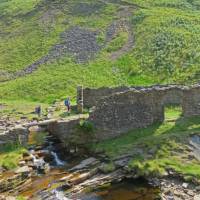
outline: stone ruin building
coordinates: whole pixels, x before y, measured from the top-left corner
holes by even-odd
[[[162,122],[164,119],[164,110],[165,106],[174,104],[182,106],[183,113],[183,117],[200,116],[200,85],[191,86],[167,85],[162,86],[140,87],[128,87],[106,88],[106,87],[97,89],[83,88],[78,87],[77,92],[77,103],[82,102],[81,106],[89,108],[93,107],[92,111],[89,116],[89,120],[93,123],[95,128],[97,131],[96,135],[98,139],[103,139],[112,138],[120,135],[130,130],[138,128],[144,128],[156,122]]]

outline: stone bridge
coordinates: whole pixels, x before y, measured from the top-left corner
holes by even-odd
[[[74,133],[74,129],[80,122],[80,120],[84,120],[86,117],[86,115],[77,115],[64,119],[55,119],[45,120],[37,122],[34,122],[17,125],[13,127],[6,130],[0,132],[0,147],[6,144],[12,143],[15,144],[27,145],[30,132],[35,130],[35,128],[41,131],[45,131],[56,136],[56,137],[62,141],[67,140],[70,135]]]

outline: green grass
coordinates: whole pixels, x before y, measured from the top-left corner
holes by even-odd
[[[132,20],[136,27],[136,44],[135,53],[136,57],[139,61],[139,63],[143,68],[144,73],[153,73],[157,76],[159,76],[161,80],[165,80],[167,82],[190,83],[195,82],[199,75],[199,71],[198,67],[200,60],[199,56],[197,52],[199,47],[197,44],[200,38],[199,36],[200,28],[198,21],[200,20],[200,14],[196,11],[192,11],[188,10],[188,12],[180,10],[173,8],[153,8],[146,10],[148,9],[139,10]]]
[[[1,148],[0,149],[0,166],[5,167],[7,169],[12,169],[16,168],[20,159],[22,158],[22,154],[27,151],[25,148],[20,146],[20,145],[9,144],[5,146]]]
[[[129,164],[129,167],[136,169],[139,175],[149,175],[153,176],[155,175],[159,176],[165,174],[166,169],[170,168],[174,170],[183,174],[187,178],[191,177],[195,177],[200,179],[200,171],[198,168],[199,163],[197,160],[188,158],[188,149],[189,137],[193,134],[199,134],[200,128],[200,117],[190,118],[179,118],[181,113],[180,108],[176,107],[172,113],[172,108],[165,109],[167,110],[166,116],[168,116],[167,120],[161,124],[155,124],[147,128],[134,130],[124,135],[117,138],[98,143],[94,148],[98,151],[103,151],[112,159],[127,153],[131,153],[133,157]]]
[[[135,70],[133,65],[131,68],[129,64],[136,62],[132,57],[128,54],[116,61],[108,61],[106,57],[102,55],[96,60],[83,67],[83,66],[73,63],[67,59],[60,60],[59,62],[47,66],[45,65],[31,75],[12,81],[8,83],[4,83],[0,85],[0,97],[3,99],[7,98],[8,99],[13,100],[22,98],[28,101],[32,101],[51,102],[57,99],[69,96],[74,99],[76,95],[76,89],[77,85],[84,85],[84,87],[90,86],[90,87],[113,86],[130,84],[130,82],[135,81],[136,84],[149,85],[157,81],[151,77],[142,74],[138,71],[133,75],[127,76],[127,71]],[[127,57],[131,59],[126,60]]]
[[[23,156],[23,153],[27,152],[27,148],[25,147],[23,147],[18,144],[11,144],[11,143],[0,147],[0,166],[6,168],[7,170],[11,170],[16,168],[17,167],[20,160]],[[45,143],[45,139],[47,135],[47,133],[46,132],[42,132],[40,133],[31,133],[29,136],[29,141],[28,145],[32,146],[33,145],[41,145]]]
[[[169,106],[165,108],[165,120],[175,120],[179,117],[181,116],[182,112],[182,108],[178,106]]]
[[[128,40],[128,32],[120,31],[116,36],[110,43],[106,48],[106,51],[110,53],[113,52],[114,52],[120,49],[125,45]]]
[[[185,9],[191,9],[196,7],[192,5],[197,5],[196,1],[192,1],[190,2],[192,3],[188,3],[191,1],[184,0],[124,0],[127,2],[137,4],[137,5],[147,7],[145,8],[152,7],[167,7]]]
[[[146,1],[142,0],[126,0],[126,2],[137,4],[144,7],[135,10],[130,18],[133,28],[135,45],[133,50],[117,59],[116,61],[110,60],[110,52],[114,52],[121,48],[127,39],[127,33],[123,30],[97,55],[96,59],[86,64],[75,64],[72,58],[67,57],[57,60],[53,63],[45,64],[38,70],[32,74],[22,78],[4,83],[0,83],[0,98],[4,100],[16,100],[24,99],[31,102],[36,101],[50,103],[56,99],[60,99],[67,95],[74,97],[77,85],[82,85],[90,87],[112,86],[125,85],[147,85],[159,83],[182,83],[187,84],[196,82],[199,78],[199,69],[200,59],[199,54],[200,28],[199,23],[200,19],[199,4],[197,1],[175,0],[177,1],[168,0],[156,1],[150,0]],[[99,35],[97,39],[100,44],[104,44],[107,27],[117,18],[117,12],[119,5],[111,3],[102,5],[98,11],[90,14],[91,15],[74,12],[80,4],[79,0],[66,2],[62,1],[47,2],[47,0],[34,0],[26,1],[18,0],[16,1],[10,0],[1,2],[0,3],[1,18],[0,27],[2,33],[0,39],[0,71],[5,72],[0,77],[1,80],[6,80],[6,75],[9,76],[14,72],[24,68],[38,59],[47,54],[53,45],[61,42],[60,33],[72,26],[76,25],[99,31]],[[95,6],[97,2],[93,1],[85,0],[80,2],[89,6]]]
[[[0,111],[1,117],[4,117],[9,116],[10,119],[13,119],[11,118],[18,120],[22,117],[26,117],[29,121],[30,120],[33,118],[37,117],[38,116],[34,113],[35,111],[35,107],[39,105],[41,106],[42,110],[42,114],[46,114],[46,109],[48,106],[48,104],[33,102],[26,101],[22,100],[16,100],[12,101],[1,101],[1,102],[3,105],[2,109]]]
[[[26,198],[21,196],[19,196],[18,195],[17,200],[26,200]]]

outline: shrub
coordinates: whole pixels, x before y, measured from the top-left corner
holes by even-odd
[[[79,129],[79,130],[83,131],[85,133],[94,133],[94,126],[90,121],[82,120],[81,122],[80,120]]]

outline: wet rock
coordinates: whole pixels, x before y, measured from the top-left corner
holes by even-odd
[[[21,156],[25,157],[29,157],[31,155],[27,152],[23,152],[23,155]]]
[[[50,163],[54,162],[54,156],[51,154],[45,154],[43,159],[44,159],[45,162]]]
[[[43,148],[43,146],[39,146],[41,145],[35,147],[35,151],[38,151],[35,153],[40,153],[39,150],[40,152]]]
[[[162,183],[158,178],[150,178],[149,180],[148,178],[148,182],[151,186],[156,187],[158,187],[163,184]]]
[[[29,179],[29,175],[26,173],[17,173],[17,174],[9,176],[10,177],[0,179],[0,194],[4,192],[5,192],[9,191],[14,190],[18,187],[22,185],[25,181]]]
[[[31,169],[27,166],[23,166],[25,167],[21,167],[16,170],[15,171],[16,174],[23,173],[27,173],[31,172]]]
[[[116,168],[116,166],[112,163],[103,163],[99,166],[99,170],[104,173],[106,174],[107,173],[113,172]]]
[[[77,165],[71,169],[70,170],[70,171],[81,170],[88,168],[95,165],[99,163],[100,161],[95,158],[91,157],[92,158],[89,158],[85,160],[84,160],[78,165]]]
[[[197,196],[197,192],[195,190],[195,185],[192,183],[186,183],[182,182],[183,180],[184,179],[179,176],[177,176],[173,178],[171,177],[165,177],[165,179],[162,179],[160,186],[161,187],[162,195],[165,197],[162,199],[171,199],[169,198],[176,200],[193,200],[193,199],[196,193]]]
[[[68,181],[70,185],[76,185],[83,182],[84,181],[88,179],[93,176],[93,175],[97,173],[98,170],[96,169],[94,169],[89,172],[84,173],[77,176],[76,176]]]
[[[39,174],[46,174],[50,171],[50,167],[49,164],[46,163],[42,166],[37,167],[37,170]]]
[[[21,167],[25,166],[26,164],[27,163],[23,160],[21,161],[17,164]]]
[[[130,159],[130,157],[124,157],[126,158],[122,158],[118,160],[115,160],[114,163],[116,166],[117,167],[123,167],[127,165]]]
[[[183,182],[182,187],[186,189],[187,187],[188,189],[188,183],[184,183]]]
[[[26,162],[33,161],[33,158],[30,156],[26,156],[28,157],[24,157],[23,160]]]

